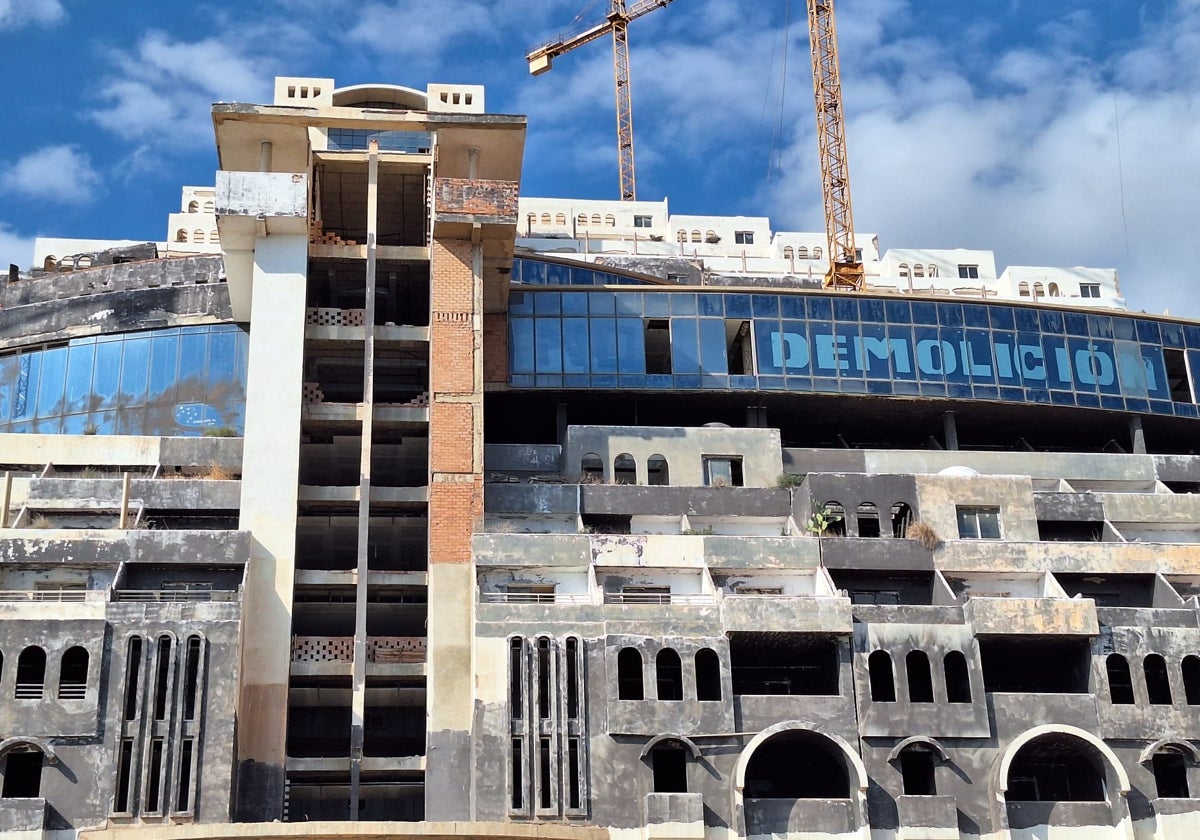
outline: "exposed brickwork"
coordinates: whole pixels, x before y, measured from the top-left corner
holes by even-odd
[[[439,313],[472,313],[474,302],[473,277],[471,266],[471,243],[464,240],[434,239],[431,260],[431,309],[436,320]]]
[[[435,209],[437,213],[502,217],[515,222],[518,211],[518,182],[437,178],[435,182]]]
[[[485,314],[483,321],[483,377],[485,382],[507,382],[508,372],[507,317],[503,313]]]
[[[434,394],[469,394],[474,391],[475,383],[474,371],[475,367],[474,333],[469,322],[444,322],[435,320],[431,327],[431,380]]]
[[[429,563],[471,563],[471,537],[475,524],[482,514],[483,504],[483,484],[482,475],[475,475],[471,480],[463,482],[434,482],[429,489]]]
[[[431,434],[430,468],[436,473],[471,473],[473,469],[473,449],[475,412],[472,403],[435,402],[431,408],[431,430],[436,434]]]

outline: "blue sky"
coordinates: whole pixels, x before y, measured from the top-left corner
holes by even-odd
[[[1131,309],[1200,317],[1200,287],[1194,276],[1200,233],[1200,0],[839,0],[838,9],[855,215],[858,229],[879,234],[882,247],[991,248],[1002,265],[1115,266]],[[0,132],[0,264],[28,265],[34,235],[161,239],[183,184],[211,184],[215,165],[209,107],[214,100],[269,102],[273,75],[328,76],[340,85],[377,81],[424,87],[429,81],[485,84],[489,111],[530,115],[523,191],[526,195],[614,198],[617,188],[610,47],[602,40],[558,60],[551,74],[532,79],[523,60],[525,48],[567,28],[590,3],[589,21],[600,17],[608,0],[232,0],[166,3],[159,0],[0,0],[0,64],[5,80],[6,131]],[[770,215],[775,229],[820,230],[822,223],[803,0],[677,0],[631,24],[639,198],[669,200],[674,213]]]

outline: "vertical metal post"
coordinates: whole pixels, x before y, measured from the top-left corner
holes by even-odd
[[[131,477],[131,473],[127,471],[122,474],[122,497],[120,514],[119,529],[125,529],[128,527],[128,518],[130,495]]]
[[[4,484],[2,498],[0,501],[0,528],[8,528],[9,509],[11,502],[12,474],[11,471],[5,471],[4,476]]]

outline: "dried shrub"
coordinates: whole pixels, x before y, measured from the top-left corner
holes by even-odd
[[[941,541],[935,530],[929,525],[920,521],[914,521],[909,523],[906,534],[907,538],[915,540],[927,549],[934,550],[940,545]]]
[[[203,477],[208,479],[217,480],[236,480],[240,478],[239,473],[227,467],[216,464],[211,464],[208,468]]]

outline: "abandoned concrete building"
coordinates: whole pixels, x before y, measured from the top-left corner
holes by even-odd
[[[219,166],[213,193],[194,192],[170,230],[204,230],[203,249],[133,244],[47,260],[0,285],[0,835],[27,838],[523,837],[562,840],[732,840],[736,838],[1188,838],[1200,834],[1200,324],[1124,312],[1114,274],[1089,269],[996,271],[987,252],[872,252],[867,290],[833,294],[807,281],[818,237],[772,235],[761,220],[669,216],[665,207],[519,198],[525,118],[487,113],[481,86],[335,86],[333,79],[279,78],[273,104],[213,106]]]

